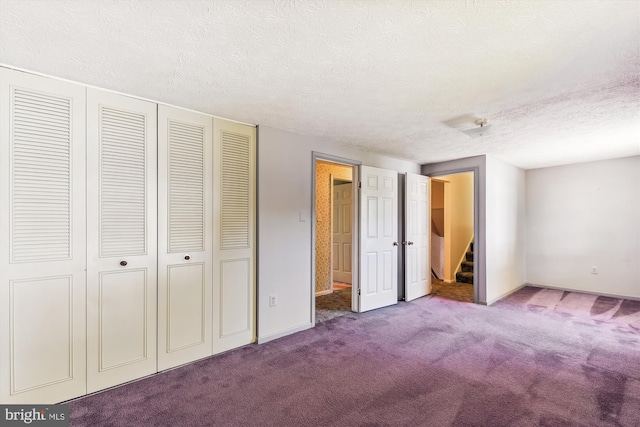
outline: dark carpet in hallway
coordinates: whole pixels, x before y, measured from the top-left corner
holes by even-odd
[[[351,312],[352,287],[337,290],[330,294],[318,296],[316,298],[316,323],[320,323],[346,314]]]
[[[433,278],[431,280],[432,290],[431,295],[437,296],[458,301],[467,302],[474,302],[474,293],[473,284],[453,282],[454,283],[449,283]]]

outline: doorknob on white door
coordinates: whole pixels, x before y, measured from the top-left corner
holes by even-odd
[[[121,265],[119,266],[123,266],[123,267],[127,265],[127,261],[125,260],[121,260],[119,264]]]
[[[399,245],[398,242],[393,242],[393,246],[398,246]]]
[[[408,245],[412,245],[415,243],[411,241],[408,241],[407,243]]]
[[[190,259],[190,255],[186,254],[184,256],[184,260],[187,261],[191,260]]]

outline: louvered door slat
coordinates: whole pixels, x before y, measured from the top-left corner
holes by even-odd
[[[169,232],[168,252],[177,252],[204,250],[205,237],[204,232],[204,157],[205,131],[203,126],[168,120],[168,174]]]
[[[221,216],[221,249],[236,249],[249,247],[250,208],[249,193],[250,165],[250,138],[245,135],[223,131],[221,140],[222,149]]]
[[[11,198],[12,208],[12,262],[29,262],[41,260],[69,259],[71,255],[71,235],[70,231],[71,215],[71,102],[68,98],[48,96],[22,89],[15,89],[13,101],[14,113],[13,119],[12,172],[13,189]],[[48,238],[53,240],[48,243],[39,242],[43,232],[29,225],[37,218],[46,219],[46,228],[49,232]],[[19,232],[15,228],[18,224],[23,225]]]
[[[101,155],[100,163],[101,171],[100,189],[101,195],[100,205],[101,211],[101,256],[111,256],[140,255],[146,253],[146,168],[145,164],[146,140],[146,118],[144,114],[131,113],[113,108],[101,107],[100,114]],[[121,146],[124,142],[128,149],[123,150]],[[108,224],[117,224],[117,227],[109,227]]]

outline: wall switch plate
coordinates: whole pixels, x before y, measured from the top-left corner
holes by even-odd
[[[591,269],[591,274],[597,275],[598,273],[598,267],[596,266],[592,266]]]
[[[277,300],[277,295],[274,294],[269,296],[269,305],[270,307],[274,307],[277,306],[278,301]]]

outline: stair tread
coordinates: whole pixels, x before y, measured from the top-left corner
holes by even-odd
[[[462,271],[464,272],[457,272],[456,275],[456,281],[462,283],[464,283],[473,284],[474,280],[474,276],[473,272],[466,272]]]

